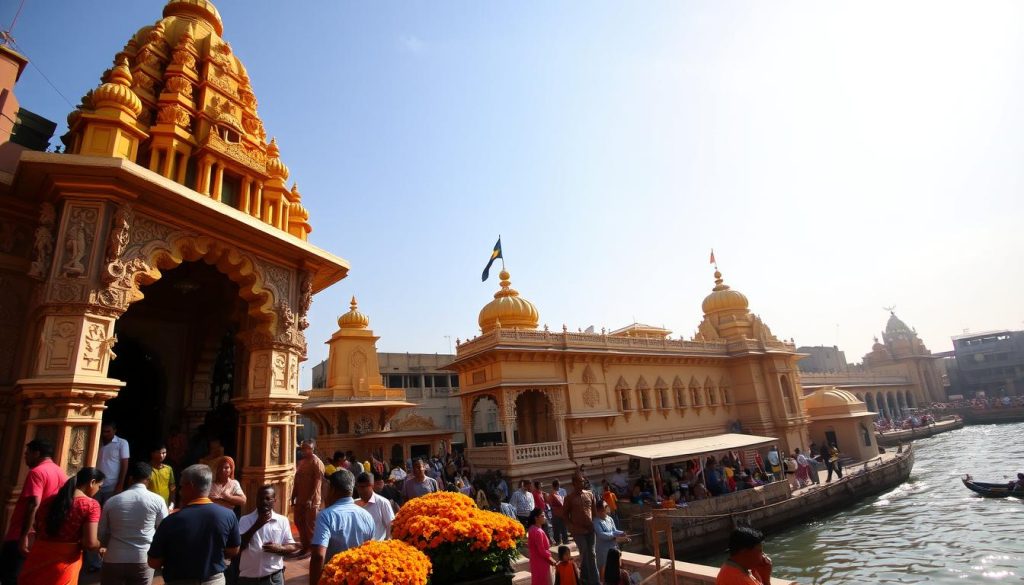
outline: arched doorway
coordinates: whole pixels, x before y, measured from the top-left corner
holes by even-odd
[[[495,446],[506,442],[503,431],[498,420],[499,410],[497,401],[491,395],[483,395],[474,400],[472,408],[472,419],[473,447],[480,447]]]
[[[227,454],[237,457],[237,413],[231,402],[240,378],[235,339],[236,333],[247,325],[247,305],[240,295],[238,286],[211,265],[198,261],[184,263],[163,273],[159,280],[141,288],[145,298],[132,304],[116,323],[117,344],[112,349],[119,356],[111,362],[108,376],[126,382],[117,397],[107,402],[107,418],[118,425],[118,434],[128,441],[134,459],[148,459],[148,451],[165,439],[172,425],[187,429],[191,437],[185,463],[193,463],[207,455],[211,441],[219,441]]]
[[[515,443],[519,445],[533,443],[542,443],[553,442],[558,440],[553,407],[547,396],[542,392],[532,390],[521,393],[516,399],[516,418],[517,422]]]

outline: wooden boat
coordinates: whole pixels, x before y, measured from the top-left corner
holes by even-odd
[[[969,489],[985,497],[1002,498],[1012,496],[1024,498],[1024,491],[1018,490],[1010,490],[1007,483],[989,483],[977,482],[969,475],[965,475],[962,479],[963,484]]]

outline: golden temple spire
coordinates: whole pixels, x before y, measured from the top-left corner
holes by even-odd
[[[358,304],[355,296],[353,295],[350,302],[350,310],[339,317],[338,322],[339,327],[343,329],[366,329],[369,324],[369,318],[358,310]]]
[[[485,333],[497,328],[510,328],[537,329],[539,321],[539,313],[533,303],[520,296],[519,292],[511,287],[510,275],[508,271],[503,269],[499,274],[500,282],[500,289],[494,293],[494,299],[481,309],[478,320],[481,330]]]

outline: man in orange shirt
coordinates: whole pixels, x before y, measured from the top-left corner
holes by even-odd
[[[772,561],[763,551],[764,534],[750,527],[743,526],[734,529],[729,538],[729,557],[722,566],[715,581],[715,585],[769,585],[771,579]]]

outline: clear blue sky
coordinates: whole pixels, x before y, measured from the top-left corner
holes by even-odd
[[[551,328],[620,327],[636,319],[690,337],[700,319],[700,302],[713,284],[707,254],[713,246],[728,283],[743,291],[776,334],[809,345],[838,343],[853,361],[865,353],[888,317],[880,308],[891,304],[935,352],[950,348],[949,337],[965,329],[1020,328],[1024,320],[1021,219],[1024,202],[1024,3],[867,2],[380,2],[219,0],[227,39],[248,68],[268,132],[276,137],[313,219],[311,242],[352,261],[350,277],[315,298],[309,335],[311,364],[325,357],[324,345],[352,293],[358,296],[384,351],[447,352],[450,338],[475,335],[477,313],[497,287],[496,277],[484,284],[478,277],[499,232],[515,288],[533,301]],[[163,1],[27,1],[14,32],[18,45],[73,103],[91,87],[133,31],[159,18]],[[16,91],[24,107],[62,123],[70,108],[30,65]],[[19,2],[0,3],[0,26],[7,27]]]

